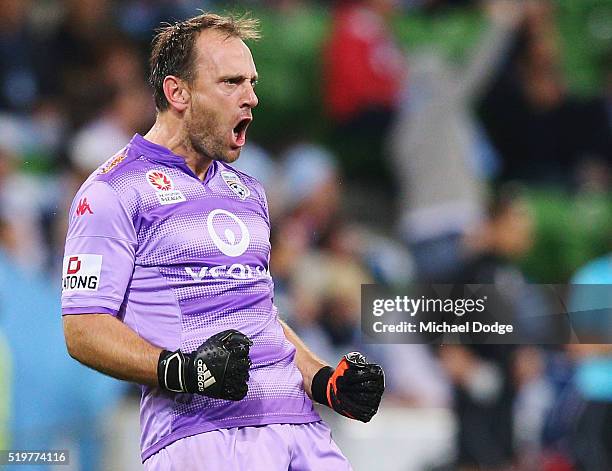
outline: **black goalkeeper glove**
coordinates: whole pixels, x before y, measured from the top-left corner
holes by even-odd
[[[357,352],[353,352],[344,356],[335,370],[328,366],[319,370],[313,378],[311,390],[314,400],[331,408],[344,416],[364,422],[369,422],[376,413],[378,409],[384,389],[384,372],[379,365],[367,362],[365,356]]]
[[[249,369],[252,363],[249,357],[249,351],[252,341],[238,330],[226,330],[210,337],[193,353],[185,354],[179,350],[172,352],[165,350],[161,352],[158,363],[158,382],[161,387],[172,392],[183,393],[193,393],[215,398],[236,401],[243,399],[246,395],[248,390]]]

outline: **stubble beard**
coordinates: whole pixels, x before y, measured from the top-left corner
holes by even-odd
[[[201,109],[194,112],[187,126],[188,138],[193,149],[201,155],[211,160],[216,160],[228,163],[232,163],[237,160],[240,153],[240,148],[235,156],[228,154],[225,149],[227,145],[223,137],[224,133],[217,117],[208,110]]]

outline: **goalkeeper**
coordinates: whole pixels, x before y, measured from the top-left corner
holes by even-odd
[[[320,361],[278,317],[273,301],[273,283],[269,273],[270,227],[266,197],[260,182],[228,165],[238,159],[258,100],[254,88],[259,77],[246,41],[258,38],[257,21],[204,14],[161,29],[154,41],[150,62],[150,79],[157,109],[156,123],[144,137],[137,133],[125,147],[96,170],[78,191],[71,207],[62,276],[62,312],[69,355],[100,372],[142,385],[140,418],[142,459],[147,470],[255,469],[276,470],[347,470],[351,467],[331,438],[330,431],[313,408],[313,399],[347,417],[368,423],[378,409],[384,387],[383,370],[357,353],[347,354],[334,369]]]

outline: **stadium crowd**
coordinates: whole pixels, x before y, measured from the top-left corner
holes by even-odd
[[[382,408],[449,409],[456,422],[453,452],[420,469],[586,471],[612,470],[612,347],[604,345],[489,346],[364,345],[360,333],[360,287],[367,282],[399,287],[414,282],[515,284],[519,288],[515,310],[531,310],[528,283],[612,284],[612,199],[612,1],[585,0],[580,8],[570,0],[509,0],[471,1],[430,0],[248,1],[239,5],[262,17],[264,39],[252,49],[261,74],[260,101],[249,141],[235,166],[261,181],[268,194],[273,231],[271,267],[279,312],[317,354],[331,363],[346,351],[361,349],[386,368],[388,385]],[[4,0],[0,9],[0,448],[46,449],[76,444],[80,469],[101,469],[107,436],[98,425],[136,390],[78,365],[65,352],[59,309],[61,263],[69,202],[86,177],[138,133],[144,134],[155,118],[155,108],[147,82],[147,53],[155,26],[205,10],[227,8],[224,2],[194,0]],[[578,296],[570,288],[567,304],[585,309]],[[447,28],[446,45],[434,39],[437,28]],[[274,42],[275,26],[287,43]],[[582,43],[567,46],[578,30]],[[410,28],[432,31],[417,35]]]

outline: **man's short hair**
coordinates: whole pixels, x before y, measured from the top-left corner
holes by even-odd
[[[150,68],[149,82],[153,89],[156,106],[159,111],[167,110],[169,105],[163,90],[163,83],[166,76],[173,75],[189,82],[194,78],[194,64],[195,58],[194,45],[199,32],[206,30],[215,30],[228,37],[237,37],[243,40],[255,40],[260,38],[259,21],[245,15],[240,17],[232,16],[221,16],[209,13],[204,13],[195,17],[171,25],[169,24],[160,28],[153,40],[149,64]]]

